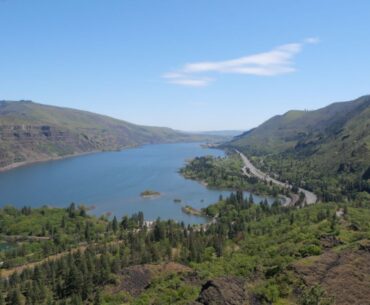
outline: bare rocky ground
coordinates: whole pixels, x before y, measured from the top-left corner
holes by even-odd
[[[246,292],[244,288],[245,280],[241,278],[228,276],[229,277],[222,277],[212,280],[207,281],[203,286],[197,301],[194,302],[190,305],[241,305],[246,304],[247,296]]]
[[[167,274],[180,273],[187,273],[192,272],[190,268],[181,264],[175,263],[167,263],[165,264],[153,264],[137,265],[128,267],[123,269],[121,273],[121,282],[115,286],[111,289],[113,294],[121,291],[125,291],[134,297],[138,296],[148,288],[153,280],[158,276],[162,276]]]
[[[292,267],[297,276],[302,280],[305,285],[310,286],[314,286],[318,283],[327,293],[327,295],[333,297],[335,305],[370,305],[370,242],[362,242],[357,249],[348,249],[341,251],[329,250],[325,252],[320,256],[307,258],[293,265]]]

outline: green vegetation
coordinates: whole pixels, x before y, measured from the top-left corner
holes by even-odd
[[[202,211],[196,209],[189,205],[184,205],[186,206],[182,207],[182,211],[187,214],[192,215],[198,216],[202,216]]]
[[[66,209],[60,209],[45,207],[34,209],[29,207],[25,207],[19,210],[11,206],[6,206],[0,210],[0,243],[5,242],[9,243],[11,246],[8,250],[0,251],[0,261],[4,262],[3,267],[7,268],[11,268],[48,257],[90,242],[98,242],[105,239],[104,235],[107,222],[107,220],[103,218],[98,219],[87,215],[85,206],[77,206],[73,203]]]
[[[236,154],[229,154],[228,156],[223,158],[219,157],[218,158],[211,156],[197,157],[187,163],[186,166],[181,169],[180,172],[185,178],[197,180],[202,182],[210,188],[238,190],[247,190],[256,194],[271,195],[269,196],[277,197],[280,193],[284,193],[285,191],[275,185],[268,184],[254,177],[247,177],[242,173],[241,169],[243,165],[241,158]]]
[[[336,103],[315,111],[290,111],[283,115],[273,117],[258,127],[240,136],[224,146],[236,148],[244,152],[258,167],[267,172],[278,174],[280,180],[287,180],[294,184],[315,192],[323,201],[355,199],[359,192],[370,192],[370,186],[369,175],[366,174],[370,167],[370,96],[366,96],[350,102]]]
[[[155,221],[149,228],[145,225],[142,213],[117,220],[99,219],[85,215],[82,208],[55,209],[47,208],[18,210],[10,207],[0,210],[2,234],[17,234],[26,237],[20,243],[30,251],[26,253],[18,252],[18,257],[25,261],[30,254],[39,252],[37,247],[32,251],[33,244],[44,243],[54,244],[54,239],[38,241],[26,239],[31,234],[41,237],[61,236],[65,246],[56,252],[76,244],[76,251],[61,252],[60,256],[16,273],[8,273],[13,261],[11,249],[2,251],[3,275],[9,274],[8,279],[0,280],[0,291],[7,305],[26,304],[186,304],[196,299],[204,281],[221,276],[237,276],[246,280],[248,293],[263,304],[319,304],[332,298],[330,282],[322,286],[307,286],[302,277],[306,275],[294,270],[312,265],[329,251],[343,253],[365,247],[370,239],[370,205],[368,201],[357,200],[349,204],[325,203],[298,209],[281,207],[277,202],[270,206],[265,202],[255,204],[240,191],[205,209],[209,215],[217,215],[216,221],[204,226],[186,226],[170,221]],[[173,261],[187,266],[184,270],[164,274],[159,272],[135,297],[124,288],[126,267],[142,264],[163,264]],[[89,238],[84,234],[87,222],[92,231]],[[341,242],[333,243],[328,251],[327,240]],[[86,242],[86,248],[77,247],[81,241]]]

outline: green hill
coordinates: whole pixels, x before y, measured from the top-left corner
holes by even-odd
[[[304,183],[312,188],[321,189],[336,185],[336,190],[340,193],[343,183],[350,183],[360,183],[359,179],[366,176],[365,171],[370,167],[370,96],[364,96],[352,101],[334,103],[326,107],[312,111],[290,111],[282,115],[275,116],[256,128],[237,137],[227,145],[240,149],[252,157],[265,169],[276,172],[281,176],[299,184]],[[323,176],[337,181],[341,180],[341,185],[334,183],[322,183]],[[362,186],[358,185],[354,187],[361,190]],[[321,190],[323,194],[326,190]]]
[[[0,168],[28,162],[46,160],[59,157],[95,151],[114,150],[144,144],[177,142],[184,141],[200,141],[209,140],[211,136],[192,135],[176,131],[169,128],[141,126],[105,116],[83,111],[39,104],[28,101],[0,101]]]

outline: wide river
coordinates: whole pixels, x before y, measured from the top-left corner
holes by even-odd
[[[159,217],[163,219],[172,219],[189,223],[204,223],[206,219],[185,214],[181,209],[182,205],[188,204],[196,208],[201,208],[217,201],[220,194],[227,196],[229,192],[208,189],[196,181],[185,179],[177,172],[188,159],[203,155],[224,156],[223,151],[214,149],[202,148],[199,143],[182,143],[176,144],[146,145],[141,147],[114,152],[107,152],[97,153],[59,160],[29,165],[0,173],[0,207],[10,203],[20,208],[26,205],[34,207],[45,205],[60,207],[66,207],[72,202],[96,207],[90,212],[99,215],[109,212],[120,217],[126,214],[130,215],[139,211],[143,211],[146,219],[153,220]],[[154,190],[160,192],[161,196],[154,198],[141,198],[140,193],[147,189]],[[181,199],[182,203],[174,203],[175,198]],[[256,201],[262,198],[255,196]]]

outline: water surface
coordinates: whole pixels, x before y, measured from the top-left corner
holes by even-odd
[[[203,155],[224,156],[223,151],[214,149],[203,148],[197,143],[149,145],[117,152],[103,152],[31,165],[0,173],[0,206],[11,204],[20,207],[27,205],[34,207],[45,205],[60,207],[65,207],[72,202],[96,206],[91,212],[97,215],[109,212],[120,217],[126,214],[130,215],[139,211],[143,211],[146,219],[153,220],[159,217],[163,219],[173,219],[187,223],[202,223],[207,220],[200,217],[188,215],[182,212],[181,205],[188,204],[196,208],[201,208],[217,201],[220,194],[227,196],[229,192],[208,189],[196,181],[184,179],[178,172],[187,159]],[[162,196],[155,198],[140,198],[140,193],[147,189],[160,192]],[[173,202],[175,198],[182,199],[182,204]],[[257,195],[255,200],[261,200]]]

